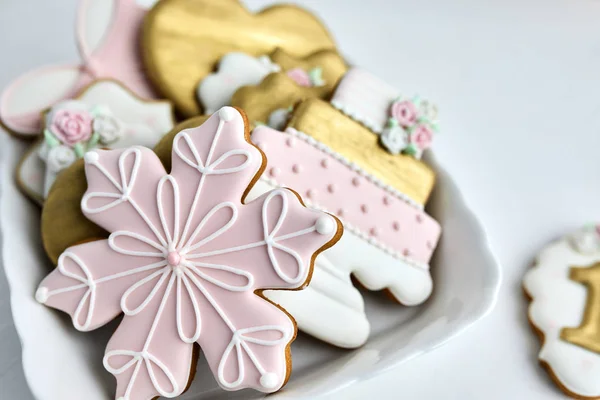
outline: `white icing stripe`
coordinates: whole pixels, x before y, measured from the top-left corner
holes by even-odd
[[[423,210],[423,205],[415,201],[405,194],[400,192],[391,186],[383,182],[378,178],[369,173],[356,164],[317,140],[306,134],[293,128],[287,128],[285,132],[299,139],[300,139],[326,154],[334,158],[352,170],[398,199],[399,199],[405,202],[419,210]]]
[[[367,242],[395,258],[411,266],[426,270],[429,270],[429,265],[425,263],[421,263],[411,258],[407,257],[381,242],[345,220],[341,217],[338,217],[344,225],[344,229],[347,229]],[[336,213],[304,197],[303,200],[311,208],[333,214]],[[261,176],[260,180],[274,187],[282,188],[287,186],[286,184],[280,183],[273,179],[265,176]]]

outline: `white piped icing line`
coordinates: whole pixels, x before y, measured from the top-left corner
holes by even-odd
[[[334,236],[335,226],[333,218],[327,215],[315,216],[315,212],[304,208],[292,193],[284,189],[276,189],[255,200],[259,206],[245,209],[260,213],[262,225],[249,240],[239,234],[239,229],[250,236],[241,215],[243,206],[229,201],[219,202],[202,215],[196,215],[203,191],[209,197],[221,186],[205,187],[222,175],[236,174],[245,170],[247,177],[257,165],[257,151],[248,143],[227,142],[222,155],[215,154],[221,136],[229,123],[244,124],[236,109],[225,107],[218,112],[219,122],[206,156],[204,148],[197,148],[193,137],[208,132],[191,130],[179,132],[173,142],[173,157],[179,157],[184,170],[160,177],[156,189],[156,204],[158,215],[153,218],[146,212],[144,203],[136,201],[135,190],[147,180],[143,158],[157,156],[147,149],[133,147],[123,151],[90,152],[85,155],[87,171],[94,168],[105,177],[98,182],[88,179],[88,189],[81,202],[83,213],[101,226],[112,217],[100,215],[117,207],[128,210],[137,219],[119,221],[127,230],[112,230],[108,239],[75,246],[68,249],[59,257],[58,266],[36,291],[36,299],[53,307],[71,310],[74,328],[85,331],[97,328],[97,308],[107,306],[102,302],[107,290],[98,291],[118,279],[129,279],[130,283],[120,297],[120,310],[130,318],[141,318],[150,312],[152,323],[140,350],[121,343],[110,343],[103,361],[105,368],[115,376],[129,372],[123,398],[131,398],[135,386],[149,379],[153,389],[160,396],[175,397],[183,391],[182,383],[188,376],[177,375],[171,368],[178,360],[159,358],[152,350],[161,331],[161,316],[173,305],[177,340],[190,345],[211,333],[202,331],[201,304],[214,310],[203,317],[213,326],[220,324],[231,332],[231,338],[217,363],[217,381],[224,389],[258,386],[247,381],[247,359],[260,377],[258,382],[268,393],[284,383],[285,374],[285,346],[294,336],[293,325],[286,314],[254,296],[257,278],[274,280],[276,287],[297,288],[307,279],[311,262],[297,250],[318,249]],[[257,314],[267,313],[275,323],[240,326],[230,316],[232,309],[229,301],[218,302],[212,293],[222,289],[232,297],[249,292]],[[253,275],[250,271],[227,264],[227,255],[258,248],[264,248],[265,266],[270,267]],[[86,250],[95,246],[122,258],[118,271],[102,277],[102,269],[95,265],[98,254]],[[197,186],[189,212],[180,209],[182,203],[180,183],[193,184],[195,179]],[[61,294],[81,292],[78,304],[61,304]],[[310,234],[329,235],[314,242],[286,241]],[[111,157],[119,168],[115,175],[102,162]],[[245,158],[233,166],[221,167],[232,156]],[[214,215],[226,209],[230,217],[215,222]],[[294,230],[287,229],[289,213],[294,217]],[[130,358],[124,365],[115,366],[112,360]],[[161,383],[155,374],[158,369],[166,380]],[[235,240],[226,236],[236,226]],[[228,130],[227,134],[243,134],[243,130]],[[236,377],[232,378],[231,367],[237,365]],[[191,333],[184,330],[184,323],[193,328]],[[158,303],[158,310],[147,310]],[[99,205],[92,204],[94,200],[103,200]],[[222,274],[215,276],[210,273],[216,270]],[[306,220],[306,227],[296,226]],[[180,148],[184,145],[188,147],[186,153]],[[198,296],[206,300],[199,304]],[[234,276],[235,283],[227,282]],[[216,256],[219,263],[210,260]],[[143,338],[143,332],[134,333]],[[140,372],[143,366],[148,374]]]
[[[295,137],[304,141],[324,153],[332,157],[377,186],[397,198],[405,202],[419,210],[423,210],[423,205],[418,203],[405,194],[400,192],[390,185],[386,184],[376,177],[366,171],[361,167],[340,154],[336,152],[326,145],[318,141],[309,135],[293,128],[287,128],[285,132]]]
[[[331,103],[334,107],[349,117],[363,125],[370,130],[378,134],[379,134],[383,131],[383,127],[376,124],[369,119],[365,117],[361,116],[361,114],[353,110],[347,106],[340,102],[332,99]]]

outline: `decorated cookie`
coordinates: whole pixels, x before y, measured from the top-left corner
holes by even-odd
[[[77,330],[86,331],[96,329],[123,313],[124,317],[108,344],[103,361],[105,368],[117,378],[116,399],[150,399],[160,396],[171,398],[180,395],[187,388],[195,364],[194,343],[198,343],[219,385],[226,390],[251,388],[264,392],[275,392],[285,384],[291,371],[289,347],[296,335],[295,324],[282,308],[260,297],[262,289],[300,289],[308,282],[315,256],[335,243],[341,235],[341,227],[335,217],[303,207],[297,194],[287,189],[273,190],[248,203],[244,203],[245,195],[261,172],[264,155],[250,144],[244,116],[233,108],[224,107],[200,126],[181,131],[174,137],[171,174],[167,173],[157,156],[149,149],[134,146],[124,150],[93,150],[84,155],[88,188],[80,203],[86,217],[109,233],[108,238],[68,247],[59,258],[57,267],[39,286],[35,296],[39,302],[69,313]]]
[[[309,96],[330,97],[335,85],[347,69],[344,60],[334,51],[324,50],[309,55],[303,58],[298,58],[291,56],[281,49],[277,49],[269,56],[264,55],[259,57],[237,52],[227,54],[220,60],[217,70],[202,80],[198,87],[198,98],[206,114],[226,105],[240,106],[249,115],[250,121],[254,121],[257,114],[271,114],[271,111],[284,108],[286,109],[295,103],[288,100],[292,91],[300,91],[294,97],[296,101]],[[288,84],[283,87],[278,83],[273,87],[274,81],[255,89],[269,73],[283,71],[280,75],[288,78]],[[262,93],[265,89],[269,89],[270,95],[284,91],[284,95],[269,97]],[[260,102],[251,100],[258,96],[262,98]],[[246,103],[250,103],[255,107],[246,107]],[[236,100],[232,103],[232,97],[235,93]],[[260,120],[267,121],[268,115]],[[255,111],[260,103],[260,109]]]
[[[529,320],[541,339],[542,345],[539,355],[540,362],[549,372],[551,377],[563,391],[573,397],[583,399],[600,399],[600,230],[600,226],[589,225],[571,235],[552,243],[539,254],[533,267],[524,278],[524,288],[531,301],[529,309]]]
[[[380,135],[380,142],[384,148],[393,154],[406,154],[420,159],[423,152],[431,146],[434,134],[438,132],[437,121],[437,107],[426,100],[416,97],[405,97],[399,94],[393,87],[366,71],[354,67],[342,78],[331,100],[331,104],[375,133]]]
[[[287,301],[287,311],[296,318],[299,329],[317,338],[339,347],[350,348],[360,347],[369,337],[370,327],[364,311],[364,303],[361,295],[352,284],[348,274],[334,266],[321,254],[316,259],[311,285],[302,291],[264,291],[265,296],[276,303],[280,302],[279,295],[292,295],[298,301]],[[83,169],[83,163],[79,162],[59,175],[42,212],[42,235],[47,252],[51,259],[56,263],[60,255],[70,245],[106,235],[103,230],[86,219],[79,208],[79,204],[87,186]],[[201,115],[179,125],[162,139],[155,148],[155,152],[167,170],[171,169],[171,157],[174,138],[179,131],[197,126],[205,122],[208,117]],[[270,179],[265,171],[246,200],[250,200],[269,190]],[[312,312],[307,319],[304,310],[319,308],[319,313]]]
[[[322,142],[307,134],[290,127],[283,133],[266,127],[258,127],[251,137],[267,155],[269,161],[264,179],[264,189],[284,186],[293,187],[303,196],[308,205],[336,214],[342,221],[346,229],[346,234],[337,247],[323,254],[330,264],[347,278],[352,273],[367,288],[373,290],[387,289],[400,302],[407,305],[416,305],[427,299],[432,289],[429,261],[437,244],[440,234],[440,225],[424,211],[422,205],[383,181]],[[278,300],[287,295],[278,294]]]
[[[156,0],[81,0],[77,21],[76,38],[82,61],[80,65],[60,65],[43,67],[27,73],[15,80],[0,96],[0,119],[5,127],[13,133],[25,136],[34,136],[42,133],[41,112],[59,101],[71,98],[96,79],[109,78],[117,80],[138,96],[145,98],[154,98],[155,94],[145,76],[138,44],[141,25],[147,10]]]
[[[43,203],[58,174],[90,150],[97,148],[122,148],[137,144],[153,148],[163,135],[171,130],[174,125],[171,104],[166,101],[150,101],[139,98],[114,80],[98,80],[87,87],[73,100],[63,100],[44,113],[43,139],[35,143],[25,155],[18,168],[17,175],[19,186],[27,195],[39,203]]]
[[[328,32],[314,16],[301,8],[289,5],[277,5],[266,9],[256,14],[250,13],[236,0],[163,0],[155,5],[145,20],[143,38],[143,46],[144,60],[151,79],[164,95],[175,103],[177,109],[184,115],[189,117],[202,113],[196,94],[198,84],[213,71],[221,58],[232,52],[242,52],[254,57],[271,54],[276,48],[280,48],[292,57],[302,58],[320,50],[335,50],[335,46]],[[289,69],[272,56],[273,61],[285,70]]]

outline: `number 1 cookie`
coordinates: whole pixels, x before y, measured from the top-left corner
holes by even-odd
[[[524,278],[523,286],[531,302],[529,308],[529,320],[541,339],[542,345],[539,355],[540,362],[548,371],[551,377],[564,392],[575,398],[584,399],[600,399],[600,225],[590,225],[549,245],[537,256],[536,263]]]
[[[304,207],[297,195],[288,189],[273,190],[246,204],[243,198],[263,170],[264,154],[250,144],[246,118],[234,108],[224,107],[200,126],[183,130],[174,137],[171,171],[169,175],[153,150],[134,146],[123,150],[93,150],[85,154],[85,171],[88,187],[81,201],[81,209],[86,217],[109,233],[108,238],[75,245],[65,250],[58,259],[57,268],[42,281],[35,295],[39,302],[68,313],[76,330],[85,331],[96,329],[123,313],[124,317],[108,344],[103,361],[104,367],[117,378],[116,399],[147,400],[160,396],[171,398],[182,394],[188,385],[196,360],[193,344],[199,344],[217,382],[225,391],[251,388],[267,393],[279,390],[288,379],[291,369],[289,346],[296,336],[296,326],[285,310],[261,297],[263,289],[301,289],[309,282],[316,255],[334,244],[341,237],[342,227],[335,217]]]

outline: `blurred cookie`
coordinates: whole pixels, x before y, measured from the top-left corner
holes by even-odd
[[[530,300],[528,316],[530,323],[543,342],[538,356],[541,364],[549,373],[554,382],[569,396],[580,399],[600,399],[600,225],[589,225],[568,236],[548,245],[537,257],[535,264],[524,278],[523,286]]]
[[[76,40],[81,59],[81,64],[45,66],[26,73],[13,81],[0,95],[0,121],[7,130],[20,136],[29,137],[40,135],[42,125],[41,112],[59,101],[71,98],[96,79],[116,79],[138,96],[145,99],[155,98],[156,94],[147,79],[141,60],[139,48],[139,36],[143,20],[146,14],[149,1],[123,0],[114,1],[98,0],[81,0],[77,15]]]

